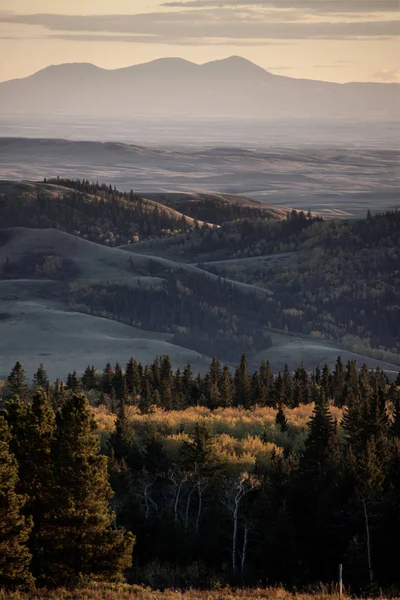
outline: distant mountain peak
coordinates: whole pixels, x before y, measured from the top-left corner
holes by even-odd
[[[223,59],[208,62],[202,65],[202,67],[208,70],[215,70],[219,69],[222,71],[234,71],[239,74],[246,73],[252,74],[257,73],[266,75],[266,73],[270,74],[266,70],[247,59],[238,55],[234,55]]]

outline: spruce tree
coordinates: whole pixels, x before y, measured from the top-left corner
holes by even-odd
[[[41,363],[38,369],[34,375],[33,380],[35,388],[42,388],[46,391],[49,387],[49,380],[45,369],[43,363]]]
[[[66,388],[66,389],[75,393],[79,391],[80,387],[80,382],[78,377],[77,376],[76,371],[72,372],[74,373],[69,373],[67,377]]]
[[[247,358],[244,352],[241,357],[240,363],[237,368],[235,372],[234,382],[235,384],[235,404],[238,406],[242,406],[246,408],[250,405],[251,399],[251,382],[248,370],[248,363]]]
[[[27,399],[29,392],[29,388],[27,384],[27,377],[25,372],[20,362],[17,361],[10,374],[7,379],[8,395],[11,396],[17,395],[19,397],[23,400]]]
[[[88,365],[84,372],[81,379],[82,387],[84,390],[89,391],[95,388],[96,388],[97,384],[96,371],[95,367],[93,365],[91,366]]]
[[[118,410],[115,430],[110,437],[109,446],[116,460],[120,461],[121,460],[129,455],[133,437],[133,431],[126,413],[126,406],[124,401],[122,401]]]
[[[26,545],[32,526],[31,520],[23,515],[23,510],[26,498],[16,492],[16,486],[18,479],[18,465],[9,445],[11,438],[7,424],[4,418],[0,416],[0,589],[4,588],[9,592],[18,588],[31,588],[34,584],[34,580],[29,568],[31,560],[31,555]]]
[[[305,449],[303,457],[303,467],[310,469],[315,471],[319,478],[334,466],[339,457],[339,449],[337,436],[336,425],[331,413],[325,394],[321,389],[321,395],[315,405],[309,424],[309,434],[305,443]]]
[[[101,382],[101,386],[103,393],[109,395],[112,393],[113,385],[113,370],[110,363],[107,363],[106,367],[104,368]]]
[[[47,542],[52,542],[51,567],[46,574],[47,582],[51,585],[72,585],[86,578],[104,579],[111,581],[121,579],[123,572],[131,565],[134,537],[123,530],[110,529],[114,519],[109,504],[112,496],[112,492],[107,473],[107,457],[99,454],[100,442],[96,430],[96,425],[88,402],[85,396],[75,394],[66,401],[57,419],[57,424],[54,448],[54,508],[48,513],[45,525]]]
[[[125,383],[125,378],[119,363],[116,363],[112,379],[112,386],[115,392],[116,398],[119,402],[125,397],[127,393],[127,389]]]
[[[285,413],[283,409],[283,404],[279,402],[277,413],[275,418],[275,422],[280,429],[281,432],[286,432],[289,428]]]
[[[232,405],[234,396],[234,389],[233,382],[229,367],[226,365],[224,365],[222,372],[220,388],[220,405],[223,407],[229,407]]]
[[[138,364],[132,357],[127,364],[125,372],[125,377],[128,394],[132,397],[141,394],[141,378],[140,369]]]
[[[31,568],[34,575],[40,579],[43,568],[43,554],[45,550],[41,534],[41,529],[44,518],[52,503],[53,464],[52,459],[52,446],[54,438],[55,422],[54,410],[46,392],[40,388],[34,393],[31,405],[25,405],[16,396],[6,403],[7,417],[11,432],[10,444],[18,463],[19,471],[19,477],[16,491],[26,497],[25,514],[32,516],[34,525],[28,545],[33,555]]]

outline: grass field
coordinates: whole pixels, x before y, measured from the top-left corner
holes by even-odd
[[[77,590],[58,589],[53,591],[42,590],[28,594],[20,593],[13,595],[8,592],[0,592],[0,600],[131,600],[268,600],[334,600],[338,599],[338,594],[332,594],[322,589],[313,593],[293,594],[281,588],[263,588],[241,589],[224,588],[212,590],[197,590],[193,589],[182,592],[176,590],[156,591],[137,586],[121,585],[105,585],[100,584]],[[388,596],[380,595],[381,600],[388,598],[400,598],[394,595]],[[343,600],[351,597],[344,595]]]

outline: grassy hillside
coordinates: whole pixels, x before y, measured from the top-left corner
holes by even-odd
[[[236,361],[244,349],[251,359],[271,358],[275,368],[283,368],[285,362],[293,366],[301,357],[307,365],[325,361],[332,364],[339,353],[345,350],[360,360],[372,357],[371,365],[393,370],[393,363],[400,362],[400,349],[397,331],[399,296],[399,213],[390,213],[353,221],[324,221],[310,213],[285,212],[242,197],[216,194],[153,194],[150,199],[119,192],[109,186],[80,181],[58,180],[48,183],[0,183],[0,215],[4,229],[0,230],[0,280],[23,280],[18,292],[32,280],[45,282],[30,296],[26,291],[24,301],[37,302],[38,323],[42,321],[44,301],[56,302],[55,309],[65,313],[59,319],[69,323],[72,313],[83,313],[88,317],[100,317],[119,322],[114,335],[120,339],[120,324],[146,331],[152,351],[159,334],[168,335],[168,342],[208,357],[216,353],[224,362]],[[29,306],[17,321],[27,321],[33,309]],[[9,336],[14,320],[2,318]],[[99,360],[106,355],[99,347]],[[34,336],[32,321],[27,326]]]
[[[159,591],[139,586],[97,584],[77,590],[60,589],[56,590],[41,590],[28,594],[18,592],[15,596],[8,591],[5,595],[0,591],[0,600],[132,600],[333,600],[337,598],[337,594],[322,590],[313,593],[293,594],[281,588],[252,588],[236,589],[225,587],[213,590],[198,590],[192,589],[185,591],[169,590]],[[395,600],[399,596],[381,596],[382,600],[389,597]],[[343,599],[351,598],[352,596],[343,595]]]

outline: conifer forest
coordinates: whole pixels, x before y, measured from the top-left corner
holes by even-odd
[[[396,594],[398,587],[398,555],[394,551],[400,534],[400,374],[390,378],[385,372],[339,358],[332,370],[327,365],[307,371],[301,363],[295,371],[273,372],[268,362],[262,362],[257,370],[250,370],[245,353],[233,370],[213,358],[205,374],[194,373],[190,364],[175,370],[168,354],[144,365],[132,358],[125,365],[107,363],[102,370],[82,365],[83,376],[71,372],[64,381],[51,382],[42,363],[29,383],[22,365],[17,362],[3,384],[0,426],[0,588],[22,591],[77,587],[128,582],[131,590],[197,588],[200,599],[202,590],[231,585],[250,589],[283,586],[288,590],[311,590],[323,582],[335,589],[338,564],[343,565],[346,590],[356,595]]]

